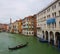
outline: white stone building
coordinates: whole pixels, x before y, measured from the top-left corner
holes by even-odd
[[[37,14],[37,36],[40,38],[44,38],[42,39],[48,40],[48,43],[49,41],[52,45],[52,41],[54,45],[58,46],[58,45],[60,42],[60,0],[55,0],[55,1],[48,5],[48,6],[38,13]]]

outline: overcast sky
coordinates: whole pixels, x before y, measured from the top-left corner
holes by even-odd
[[[27,16],[32,15],[37,13],[42,9],[47,6],[47,5],[53,1],[54,0],[0,0],[0,23],[9,23],[10,18],[12,18],[12,22],[13,21],[17,20],[21,18],[22,19]]]

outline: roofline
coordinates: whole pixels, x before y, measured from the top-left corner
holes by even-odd
[[[37,13],[38,14],[42,12],[54,4],[60,0],[56,0],[52,2],[47,6]]]

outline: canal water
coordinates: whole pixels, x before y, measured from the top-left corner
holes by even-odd
[[[2,32],[0,34],[0,54],[60,54],[60,51],[59,50],[55,48],[50,45],[44,43],[40,43],[37,39],[36,37],[28,36],[30,37],[18,34],[13,34]],[[8,50],[8,47],[12,47],[22,44],[26,44],[24,43],[28,42],[28,46],[25,47],[17,50],[12,51]]]

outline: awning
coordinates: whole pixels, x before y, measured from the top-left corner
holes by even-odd
[[[55,23],[56,21],[56,19],[54,18],[50,18],[48,19],[47,20],[47,24]]]

